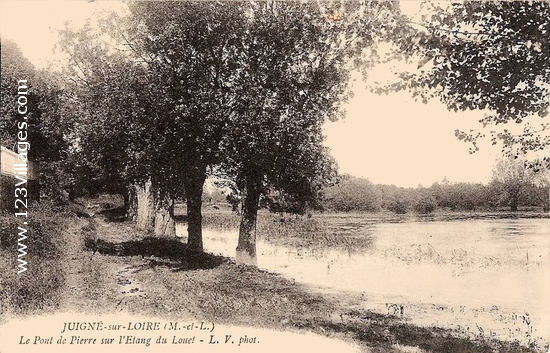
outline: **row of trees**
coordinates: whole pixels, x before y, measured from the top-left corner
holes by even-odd
[[[348,83],[352,70],[365,72],[382,59],[378,51],[378,44],[393,41],[396,59],[433,63],[421,74],[401,73],[401,83],[386,90],[406,89],[423,98],[439,97],[452,109],[490,109],[492,114],[481,123],[521,122],[535,113],[545,117],[548,109],[548,21],[549,4],[503,3],[466,3],[436,9],[418,25],[401,14],[397,3],[371,1],[331,3],[303,2],[200,2],[130,2],[127,16],[111,13],[79,30],[66,29],[60,33],[59,49],[70,59],[61,76],[35,72],[14,45],[2,41],[2,122],[3,142],[14,136],[13,82],[20,78],[20,69],[28,72],[34,101],[31,114],[33,146],[30,157],[41,164],[42,179],[53,196],[62,188],[72,197],[105,191],[124,195],[128,215],[141,228],[159,234],[174,234],[173,208],[175,199],[186,199],[188,216],[188,249],[202,252],[201,198],[206,178],[216,175],[226,181],[242,211],[237,253],[239,262],[255,263],[255,224],[259,206],[298,212],[317,206],[322,189],[336,181],[336,164],[323,145],[322,123],[342,117],[341,106],[350,95]],[[519,145],[524,150],[541,150],[549,142],[530,128],[518,136],[498,135],[506,151]],[[515,49],[516,56],[503,55],[514,42],[527,39],[533,44]],[[474,142],[470,135],[457,133],[457,137]],[[529,67],[529,75],[518,72],[517,67]],[[363,198],[374,197],[365,189]]]
[[[123,193],[129,217],[136,220],[138,227],[160,234],[174,234],[173,207],[174,199],[183,198],[187,201],[188,223],[188,250],[202,251],[201,198],[206,177],[214,175],[222,176],[239,196],[242,212],[237,255],[239,262],[255,263],[255,224],[260,201],[273,200],[294,205],[293,210],[302,211],[316,201],[321,188],[335,179],[336,166],[323,144],[322,125],[327,119],[339,119],[340,107],[349,95],[348,83],[351,70],[365,66],[372,59],[364,55],[364,47],[375,47],[380,40],[390,35],[391,27],[383,25],[391,17],[400,15],[395,4],[374,3],[367,7],[357,3],[338,5],[297,2],[161,2],[137,2],[129,4],[129,14],[123,18],[113,13],[103,17],[96,26],[88,25],[80,30],[65,30],[60,33],[59,47],[70,59],[62,75],[65,80],[56,83],[60,90],[48,120],[60,122],[58,130],[64,142],[63,168],[50,173],[72,197],[94,192]]]

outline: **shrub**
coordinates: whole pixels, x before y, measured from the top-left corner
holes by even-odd
[[[415,212],[422,214],[426,214],[433,213],[435,210],[437,206],[437,202],[436,201],[432,196],[428,195],[424,195],[420,197],[420,199],[416,201],[413,207]]]
[[[387,206],[387,209],[397,214],[406,214],[408,210],[408,206],[406,202],[403,200],[397,199],[399,200],[394,200],[390,202]]]

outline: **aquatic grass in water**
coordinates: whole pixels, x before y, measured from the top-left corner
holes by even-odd
[[[456,268],[467,269],[498,268],[504,266],[512,268],[527,268],[531,266],[534,268],[542,267],[545,263],[539,259],[529,258],[529,254],[527,251],[524,258],[520,258],[511,256],[507,257],[499,257],[487,255],[477,254],[475,249],[466,249],[462,248],[445,251],[441,250],[437,251],[431,243],[419,243],[406,246],[400,246],[396,245],[388,247],[373,248],[373,251],[387,258],[396,259],[408,264],[417,263],[431,263],[439,265],[451,265]]]
[[[276,214],[265,212],[259,212],[256,230],[258,238],[274,244],[295,247],[320,248],[332,247],[341,248],[350,251],[359,251],[371,247],[372,239],[368,235],[368,230],[362,225],[345,220],[341,222],[333,222],[332,218],[327,218],[323,215],[310,217],[282,214]],[[203,213],[203,227],[220,230],[237,230],[240,222],[239,215],[226,211],[211,212],[207,211]]]
[[[203,211],[202,216],[202,226],[206,228],[210,228],[214,229],[223,230],[238,229],[240,221],[240,216],[233,212],[229,211]]]

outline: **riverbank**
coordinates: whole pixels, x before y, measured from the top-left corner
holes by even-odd
[[[249,326],[296,332],[313,332],[327,337],[354,342],[365,352],[537,352],[543,350],[481,336],[473,339],[456,330],[449,330],[436,327],[422,327],[411,324],[398,308],[389,307],[386,315],[363,309],[362,304],[366,299],[350,293],[327,291],[251,267],[239,266],[227,258],[205,254],[197,256],[186,253],[185,245],[172,238],[151,238],[135,230],[132,224],[112,216],[116,213],[115,205],[95,200],[89,207],[73,205],[67,210],[49,213],[57,223],[44,226],[45,232],[51,234],[56,250],[51,253],[37,254],[33,277],[24,277],[24,281],[2,275],[2,300],[3,314],[20,316],[69,311],[76,312],[80,315],[118,313],[160,317],[173,320],[197,319],[228,325]],[[2,266],[13,256],[11,250],[2,248]],[[34,294],[32,302],[27,302],[22,293]],[[44,281],[56,286],[43,286]]]

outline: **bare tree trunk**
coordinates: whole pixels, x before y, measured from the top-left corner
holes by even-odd
[[[136,187],[134,184],[130,184],[127,189],[126,195],[124,197],[124,205],[126,212],[126,218],[131,221],[136,221],[138,205],[137,202],[137,198]]]
[[[199,169],[201,170],[196,170],[196,173],[189,173],[184,183],[187,205],[188,238],[187,249],[190,251],[199,252],[203,252],[202,225],[202,214],[201,210],[202,204],[202,198],[203,188],[206,177],[205,170]]]
[[[541,197],[543,208],[543,212],[549,212],[550,210],[550,188],[543,188],[542,197]]]
[[[144,230],[148,232],[154,232],[155,221],[156,207],[155,196],[152,191],[151,182],[149,179],[144,186],[136,185],[137,204],[136,227],[140,230]]]
[[[256,233],[255,231],[259,206],[260,190],[260,180],[249,180],[246,185],[246,189],[244,193],[242,201],[241,218],[239,232],[238,245],[236,249],[236,262],[239,264],[243,264],[257,266],[256,241]]]
[[[129,186],[124,200],[127,219],[136,222],[136,228],[140,230],[144,230],[148,232],[154,232],[155,235],[163,235],[176,236],[176,230],[174,216],[174,201],[168,197],[160,198],[152,187],[151,181],[147,181],[143,186],[137,184],[133,184]]]
[[[520,195],[520,188],[519,186],[515,188],[512,191],[510,199],[510,203],[511,211],[513,212],[517,212],[518,210],[519,201]]]
[[[163,235],[176,236],[176,229],[174,217],[174,202],[168,197],[164,197],[157,202],[156,213],[154,221],[154,231],[155,235]]]

